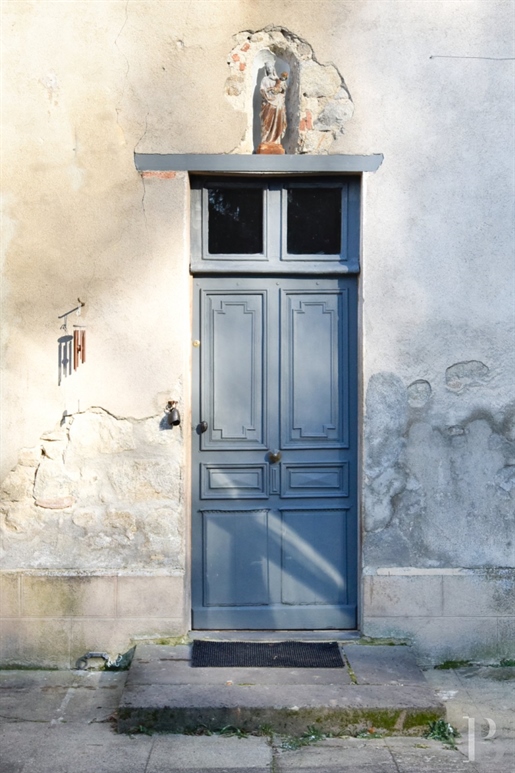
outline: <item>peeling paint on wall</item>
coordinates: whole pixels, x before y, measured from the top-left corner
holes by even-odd
[[[406,388],[399,377],[390,373],[378,373],[371,377],[367,391],[366,414],[365,519],[364,562],[366,566],[461,567],[515,567],[515,443],[512,430],[515,413],[514,406],[507,406],[501,421],[484,411],[473,411],[458,425],[446,425],[436,421],[431,412],[421,415],[421,395],[426,396],[430,393],[422,379]],[[487,372],[476,363],[459,363],[459,376],[463,379],[472,371],[474,379]]]
[[[181,451],[180,430],[170,428],[159,416],[137,420],[116,417],[98,407],[66,418],[63,425],[43,435],[39,445],[21,451],[18,464],[3,482],[0,509],[0,556],[3,570],[54,569],[92,571],[121,569],[182,572],[184,567],[184,550]]]

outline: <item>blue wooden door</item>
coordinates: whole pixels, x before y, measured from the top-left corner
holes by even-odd
[[[193,511],[192,517],[193,625],[195,629],[337,629],[356,627],[357,561],[356,277],[210,277],[194,279],[195,313],[194,336],[200,343],[194,351]]]

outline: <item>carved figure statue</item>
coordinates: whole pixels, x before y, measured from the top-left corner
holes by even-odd
[[[274,65],[268,62],[265,65],[265,75],[260,83],[261,105],[260,115],[261,127],[261,144],[258,149],[257,153],[285,153],[279,141],[284,135],[287,126],[285,96],[288,74],[284,72],[277,76]]]

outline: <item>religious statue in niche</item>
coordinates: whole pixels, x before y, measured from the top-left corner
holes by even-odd
[[[286,112],[286,92],[288,73],[283,72],[278,76],[272,63],[268,62],[265,65],[265,74],[260,84],[261,106],[260,114],[261,134],[261,142],[257,150],[257,154],[284,154],[285,151],[281,144],[281,140],[285,133],[287,125]]]

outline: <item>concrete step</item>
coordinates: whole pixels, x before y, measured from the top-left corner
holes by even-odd
[[[229,726],[248,732],[272,732],[300,736],[311,725],[326,734],[352,734],[372,728],[400,734],[421,734],[429,722],[445,716],[445,708],[428,684],[409,647],[344,643],[340,646],[347,667],[332,669],[227,668],[192,668],[190,662],[190,645],[138,645],[118,709],[118,730],[125,733],[139,730],[193,733],[204,730],[217,731]]]

